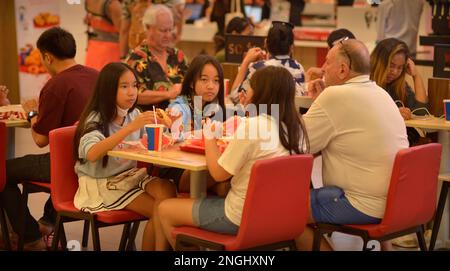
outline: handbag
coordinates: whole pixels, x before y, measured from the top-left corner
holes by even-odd
[[[244,17],[244,15],[241,10],[241,0],[231,0],[231,5],[230,12],[225,14],[225,26],[227,26],[230,21],[235,17]]]
[[[107,181],[106,186],[108,190],[121,190],[128,191],[137,187],[138,187],[139,183],[143,181],[149,177],[146,168],[133,168],[123,172],[116,176],[108,178]]]

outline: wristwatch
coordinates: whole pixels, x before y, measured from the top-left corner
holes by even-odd
[[[34,110],[33,110],[29,112],[28,111],[27,117],[27,121],[31,123],[31,119],[36,116],[38,116],[38,112]]]

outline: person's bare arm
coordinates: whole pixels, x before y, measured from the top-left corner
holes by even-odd
[[[129,31],[131,26],[131,22],[129,18],[124,18],[122,17],[120,32],[119,39],[120,52],[120,56],[122,60],[126,57],[127,54],[129,49],[128,47],[128,43]]]
[[[216,141],[217,136],[222,133],[220,129],[222,125],[218,122],[212,121],[208,118],[203,125],[203,132],[205,143],[205,154],[208,170],[210,174],[216,182],[222,182],[227,180],[233,176],[228,172],[218,163],[221,153],[217,145]]]
[[[33,127],[34,125],[37,121],[39,116],[37,115],[30,119],[31,133],[33,139],[35,143],[38,147],[42,148],[48,145],[49,144],[49,140],[48,136],[40,134],[34,131]],[[38,103],[36,99],[32,99],[26,101],[22,103],[22,106],[27,116],[30,111],[38,111]]]
[[[113,1],[112,1],[108,7],[108,11],[111,19],[115,28],[119,31],[121,30],[121,11],[122,13],[121,7],[121,3],[117,0]]]
[[[153,114],[148,111],[142,113],[135,119],[129,124],[110,136],[95,144],[89,149],[86,155],[86,159],[91,162],[94,162],[102,158],[106,155],[109,150],[111,150],[127,137],[131,133],[141,128],[146,124],[154,123],[153,120]]]
[[[257,47],[253,48],[251,48],[247,53],[243,60],[232,86],[232,90],[236,89],[244,80],[248,69],[251,63],[257,61],[261,59],[264,59],[265,55],[265,53],[261,48]]]
[[[156,104],[166,100],[173,99],[174,99],[180,94],[181,90],[181,84],[175,84],[167,91],[154,91],[146,90],[141,93],[138,94],[138,104],[144,105],[147,104]]]
[[[414,85],[415,99],[420,102],[424,103],[428,103],[428,98],[426,90],[424,85],[423,80],[414,63],[411,59],[407,59],[407,73],[413,77]]]

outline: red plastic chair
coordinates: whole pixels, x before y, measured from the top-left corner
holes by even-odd
[[[24,242],[23,236],[24,236],[26,226],[25,223],[25,208],[28,204],[28,195],[34,193],[46,193],[51,194],[51,189],[50,182],[28,181],[21,182],[22,186],[22,194],[21,201],[23,214],[22,215],[23,220],[21,222],[21,227],[19,235],[18,246],[18,250],[23,250]],[[89,228],[89,223],[85,221],[82,242],[82,247],[87,247]],[[74,125],[79,124],[77,120]]]
[[[62,235],[63,246],[66,246],[63,223],[78,220],[88,221],[91,225],[93,245],[95,251],[101,251],[98,228],[103,227],[124,224],[124,228],[119,248],[118,250],[133,249],[135,237],[139,226],[139,222],[147,219],[147,218],[134,212],[126,210],[109,211],[94,213],[83,212],[74,207],[73,200],[78,187],[78,178],[74,170],[75,162],[72,155],[74,134],[77,126],[72,126],[55,129],[50,132],[50,149],[51,171],[51,196],[53,204],[58,214],[55,229],[55,236],[52,245],[54,251]],[[135,223],[132,228],[131,223]]]
[[[424,225],[432,219],[436,209],[436,201],[437,185],[442,145],[433,143],[413,147],[401,150],[397,153],[394,163],[386,203],[385,214],[380,224],[354,225],[338,225],[318,223],[315,228],[315,232],[313,250],[320,250],[320,241],[322,234],[330,234],[335,231],[360,236],[363,240],[363,250],[373,250],[375,246],[367,247],[369,240],[385,241],[412,233],[416,233],[418,238],[420,249],[424,251],[427,250],[425,240],[423,235],[424,231]]]
[[[6,163],[5,161],[6,157],[6,153],[7,139],[6,132],[7,132],[5,123],[0,121],[0,192],[3,192],[5,186],[6,180]],[[2,232],[3,241],[7,250],[11,250],[11,244],[10,244],[8,228],[6,220],[5,212],[2,205],[2,201],[0,199],[0,224]]]
[[[243,209],[241,224],[237,235],[228,235],[211,232],[194,227],[177,227],[172,233],[176,238],[176,249],[179,250],[190,243],[217,250],[268,250],[289,247],[293,250],[297,249],[293,240],[302,233],[306,225],[308,214],[309,189],[313,160],[312,155],[294,155],[257,161],[252,168],[247,194]]]

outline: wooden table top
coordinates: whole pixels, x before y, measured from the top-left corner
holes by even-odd
[[[423,128],[428,129],[446,130],[450,130],[450,122],[447,122],[444,118],[430,117],[431,118],[420,119],[416,119],[406,120],[405,123],[407,127]]]
[[[2,120],[0,121],[5,122],[7,128],[8,127],[29,127],[29,123],[27,120],[19,119],[17,120]],[[1,106],[0,108],[0,112],[3,112],[16,111],[25,113],[21,105],[19,104],[15,104],[13,105]]]
[[[107,154],[110,156],[133,160],[142,162],[151,163],[159,165],[190,170],[193,171],[200,171],[207,170],[206,160],[204,155],[186,152],[180,150],[178,144],[169,147],[160,152],[150,152],[146,150],[140,149],[129,149],[109,151]]]

